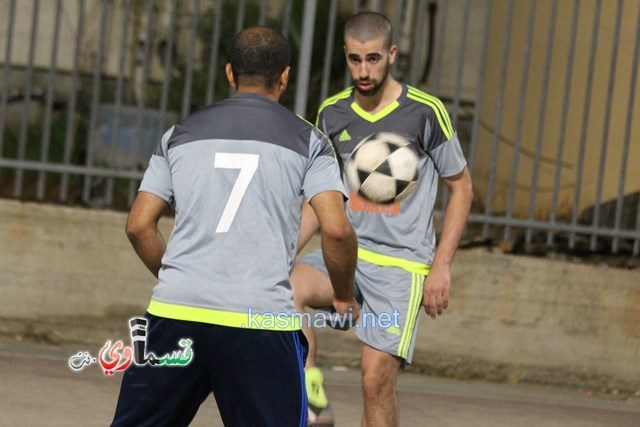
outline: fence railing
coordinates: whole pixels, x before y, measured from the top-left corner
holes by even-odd
[[[268,24],[285,33],[294,50],[293,77],[283,103],[311,121],[321,100],[350,84],[342,53],[342,24],[350,14],[366,8],[384,12],[391,20],[399,53],[391,70],[397,78],[442,98],[462,141],[474,182],[476,198],[468,232],[481,237],[576,251],[638,254],[640,250],[640,170],[631,166],[640,156],[640,97],[638,90],[640,43],[640,0],[452,0],[448,1],[270,0],[209,1],[201,0],[0,0],[0,196],[124,209],[131,205],[149,156],[165,128],[196,109],[230,95],[223,70],[231,37],[245,25]],[[442,190],[439,216],[448,197]]]

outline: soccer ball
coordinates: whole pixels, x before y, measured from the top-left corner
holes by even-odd
[[[417,154],[405,138],[391,132],[380,132],[364,138],[354,149],[345,166],[346,178],[351,191],[354,191],[371,202],[385,204],[399,201],[410,195],[415,187],[419,172],[419,160]]]

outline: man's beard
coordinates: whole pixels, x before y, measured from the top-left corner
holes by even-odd
[[[389,74],[390,66],[387,62],[382,78],[379,82],[371,81],[373,83],[373,87],[368,90],[363,90],[358,86],[357,81],[353,81],[355,87],[359,94],[366,97],[375,96],[381,88],[385,82]]]

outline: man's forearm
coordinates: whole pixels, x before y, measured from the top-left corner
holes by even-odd
[[[146,230],[136,235],[130,235],[129,238],[132,245],[136,253],[145,265],[154,276],[157,278],[162,264],[162,258],[166,250],[166,242],[159,230],[155,229],[156,230]]]
[[[442,232],[440,238],[433,263],[435,268],[443,266],[449,267],[452,263],[464,230],[470,210],[472,198],[472,194],[471,190],[462,189],[452,192],[446,208]]]
[[[324,235],[321,242],[324,259],[331,281],[335,293],[338,299],[345,300],[353,298],[353,289],[355,277],[355,271],[357,260],[357,240],[354,234],[350,234],[343,239],[333,239]]]

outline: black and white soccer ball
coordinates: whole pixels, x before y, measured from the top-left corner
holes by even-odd
[[[385,204],[399,201],[410,195],[415,188],[419,173],[419,158],[409,141],[403,137],[389,132],[379,132],[364,138],[354,149],[345,166],[345,172],[350,190],[354,191],[371,202]]]

